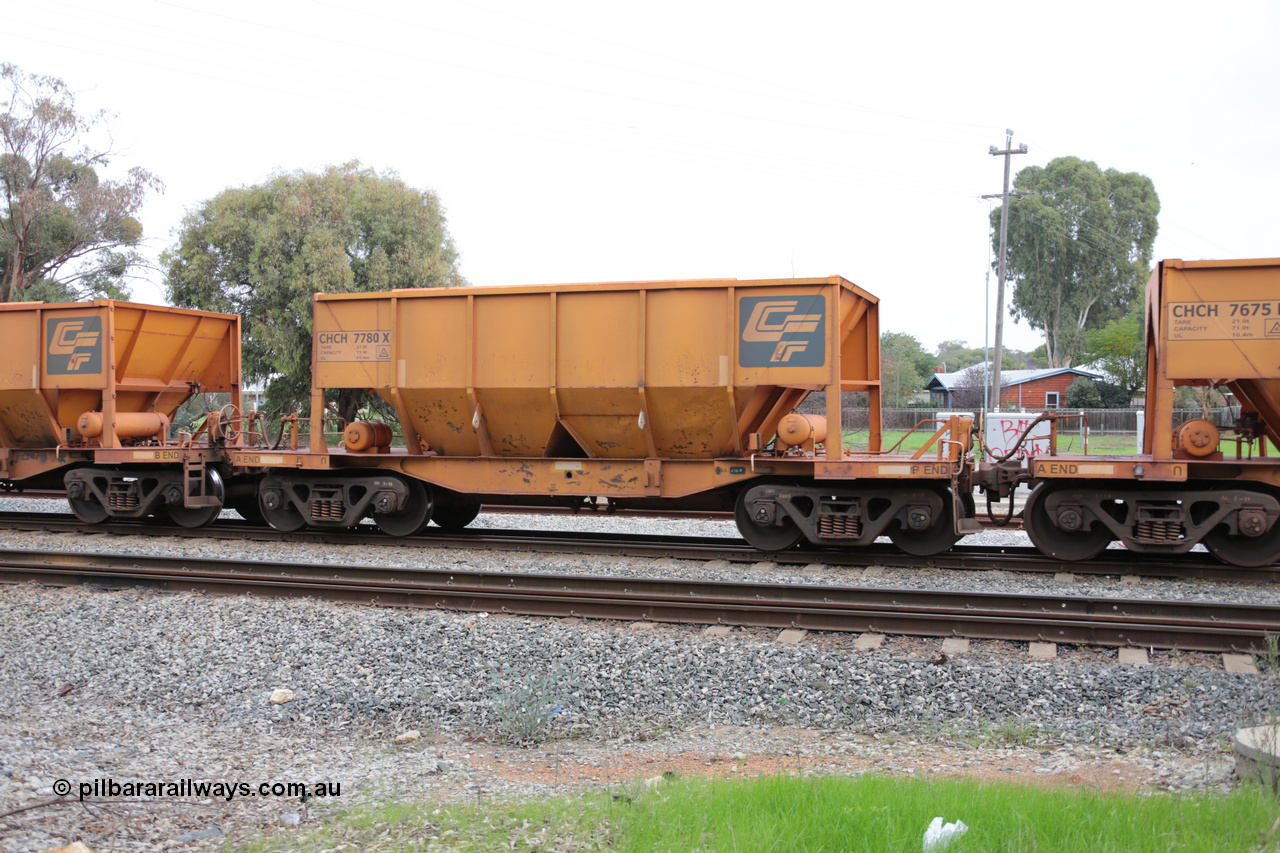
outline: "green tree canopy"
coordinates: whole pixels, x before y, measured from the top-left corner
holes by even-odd
[[[1072,381],[1066,390],[1063,401],[1063,405],[1068,408],[1081,408],[1094,409],[1102,407],[1102,399],[1100,391],[1094,380],[1081,376]]]
[[[969,348],[964,340],[944,341],[938,346],[934,364],[945,368],[945,373],[959,373],[975,365],[980,366],[987,362],[990,354],[981,347]],[[1036,361],[1036,353],[1028,353],[1006,347],[1002,354],[1002,370],[1019,370],[1028,368],[1030,362]]]
[[[919,341],[910,334],[898,332],[886,332],[881,335],[881,361],[882,401],[885,405],[896,406],[906,405],[914,395],[923,389],[937,362],[936,358],[925,350]]]
[[[1128,408],[1131,403],[1131,395],[1124,388],[1106,381],[1099,381],[1095,383],[1101,398],[1101,408],[1117,409]]]
[[[1110,322],[1100,329],[1090,331],[1087,336],[1087,357],[1108,373],[1125,392],[1125,406],[1145,384],[1146,348],[1142,299],[1138,299],[1124,317]]]
[[[951,373],[959,372],[970,366],[982,363],[987,359],[983,347],[969,348],[966,341],[955,339],[941,342],[937,348],[937,358],[945,368],[944,372]]]
[[[1095,163],[1072,157],[1061,157],[1042,167],[1036,166],[1021,170],[1015,180],[1015,189],[1028,194],[1011,201],[1008,228],[1008,273],[1016,281],[1012,302],[1012,313],[1044,332],[1050,367],[1071,367],[1086,346],[1086,333],[1124,315],[1148,276],[1160,205],[1153,183],[1145,175],[1100,169]],[[991,213],[997,242],[1000,208]]]
[[[142,237],[142,228],[135,216],[149,191],[163,189],[160,181],[144,169],[130,168],[123,180],[103,180],[98,173],[113,156],[109,146],[94,145],[98,128],[109,119],[104,111],[84,118],[77,112],[74,95],[60,78],[27,75],[11,64],[0,64],[4,100],[0,105],[0,301],[71,301],[105,296],[126,297],[129,271],[145,262],[136,249]]]
[[[309,397],[314,293],[349,293],[465,284],[439,199],[432,191],[410,188],[393,172],[381,174],[353,162],[317,173],[297,172],[276,175],[260,185],[226,190],[187,214],[181,226],[178,243],[163,255],[168,296],[174,305],[241,314],[244,327],[242,363],[248,378],[268,381],[267,406],[278,411],[302,411]],[[338,395],[338,414],[351,421],[361,406],[358,388]]]
[[[1003,351],[1001,365],[1002,371],[1015,370],[1035,369],[1039,366],[1037,361],[1031,353],[1014,349],[1005,348]]]

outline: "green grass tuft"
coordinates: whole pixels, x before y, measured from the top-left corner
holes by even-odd
[[[1006,784],[982,784],[967,780],[927,782],[874,776],[804,780],[777,776],[753,781],[698,781],[669,788],[637,805],[635,816],[620,823],[621,851],[682,850],[787,853],[921,850],[924,830],[935,815],[965,822],[971,829],[947,848],[948,853],[971,851],[1210,851],[1274,849],[1277,840],[1268,836],[1280,809],[1275,799],[1258,787],[1246,787],[1228,796],[1123,795],[1086,791],[1049,790]]]
[[[650,789],[639,783],[617,790],[511,804],[481,803],[443,807],[428,805],[389,805],[345,811],[320,827],[281,833],[253,842],[248,851],[361,850],[577,851],[739,853],[844,853],[848,851],[920,851],[924,831],[934,816],[966,822],[970,831],[946,848],[946,853],[973,851],[1101,852],[1276,850],[1280,803],[1262,787],[1248,785],[1228,795],[1135,795],[982,783],[970,780],[925,781],[870,775],[858,777],[801,778],[778,776],[749,780],[676,780]]]

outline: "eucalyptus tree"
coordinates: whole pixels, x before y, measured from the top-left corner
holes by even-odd
[[[458,253],[447,230],[444,211],[435,192],[409,187],[393,172],[381,173],[352,162],[315,173],[299,171],[276,175],[258,185],[226,189],[185,215],[177,243],[162,255],[168,295],[173,305],[241,314],[243,327],[242,364],[247,378],[267,381],[267,406],[276,410],[299,411],[309,401],[313,294],[362,292],[465,284],[458,267]],[[362,404],[359,389],[342,392],[334,402],[339,415],[351,421]]]
[[[1152,179],[1138,173],[1099,168],[1098,164],[1075,157],[1059,157],[1043,167],[1034,166],[1019,171],[1014,188],[1024,194],[1010,201],[1007,268],[1015,283],[1011,312],[1043,332],[1051,367],[1071,367],[1086,347],[1086,332],[1125,316],[1149,275],[1160,205]],[[992,223],[999,225],[1000,208],[992,212]]]
[[[104,296],[127,297],[130,272],[147,262],[137,250],[144,232],[136,216],[148,193],[164,187],[154,175],[136,166],[117,180],[102,177],[114,155],[105,126],[110,116],[104,111],[85,116],[77,110],[74,93],[57,77],[28,75],[7,62],[0,68],[0,168],[0,301],[70,301]]]

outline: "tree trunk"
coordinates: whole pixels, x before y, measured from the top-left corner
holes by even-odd
[[[344,389],[339,392],[337,403],[338,415],[348,424],[356,420],[363,400],[364,392],[359,389]]]

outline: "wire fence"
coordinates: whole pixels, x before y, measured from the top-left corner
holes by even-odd
[[[1138,408],[1124,409],[1075,409],[1061,408],[1056,411],[1064,415],[1084,415],[1090,434],[1099,435],[1137,434],[1139,417],[1143,410]],[[943,416],[951,413],[944,410],[896,409],[884,409],[885,428],[898,429],[908,429],[920,420],[922,414],[929,418]],[[1208,419],[1218,427],[1225,428],[1235,424],[1240,414],[1239,406],[1213,408],[1208,411]],[[1194,419],[1204,417],[1205,413],[1200,407],[1188,408],[1177,408],[1173,410],[1173,426]],[[894,425],[889,427],[891,417]]]
[[[1085,414],[1090,435],[1132,435],[1137,433],[1140,408],[1116,409],[1073,409],[1061,408],[1057,410],[1064,415]],[[909,430],[921,421],[943,418],[953,414],[978,416],[979,410],[951,410],[921,407],[884,407],[882,411],[882,427],[887,430]],[[842,402],[843,428],[848,431],[859,431],[870,428],[865,395],[846,393]],[[1233,426],[1240,414],[1240,407],[1234,406],[1209,409],[1208,419],[1220,428]],[[811,395],[798,409],[803,412],[825,414],[825,394],[819,392]],[[1173,420],[1174,425],[1205,416],[1201,408],[1175,408]]]

